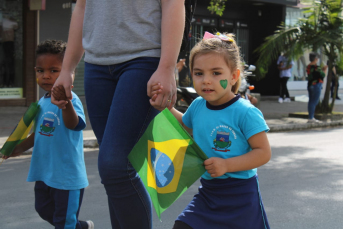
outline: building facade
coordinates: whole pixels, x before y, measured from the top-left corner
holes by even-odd
[[[20,0],[1,0],[0,3],[0,106],[27,106],[32,102],[36,101],[36,86],[35,77],[33,69],[34,65],[34,50],[36,46],[37,36],[37,16],[36,11],[30,11],[28,1]]]
[[[1,34],[0,41],[0,107],[9,106],[27,106],[42,96],[44,92],[40,90],[36,83],[34,70],[35,62],[35,48],[39,42],[48,39],[55,39],[67,41],[70,19],[75,0],[0,0],[0,30]],[[209,1],[198,0],[191,29],[190,44],[188,51],[180,54],[180,58],[188,57],[189,51],[198,39],[202,38],[204,31],[215,32],[231,32],[236,34],[237,41],[241,48],[244,61],[249,64],[254,64],[257,58],[253,51],[270,35],[276,30],[278,25],[286,20],[287,7],[297,6],[297,0],[227,0],[226,8],[222,17],[212,14],[207,9]],[[278,94],[278,72],[276,67],[270,69],[269,73],[265,79],[255,83],[256,91],[262,94]],[[74,90],[79,95],[84,95],[83,86],[83,60],[76,69],[76,79],[74,83]],[[180,81],[185,80],[190,74],[186,72],[180,75]],[[33,2],[42,4],[39,8],[32,7]]]
[[[266,37],[274,33],[281,22],[285,22],[286,18],[287,9],[292,8],[297,6],[298,0],[264,0],[260,1],[254,0],[227,0],[224,13],[221,17],[212,13],[207,9],[208,5],[208,1],[198,1],[192,25],[189,50],[193,47],[196,42],[201,39],[205,31],[212,32],[229,32],[235,34],[237,42],[241,49],[242,57],[245,63],[250,64],[254,64],[258,57],[253,51],[261,45]],[[279,92],[279,80],[277,67],[275,66],[270,68],[268,74],[263,80],[251,82],[255,87],[255,91],[264,95],[277,95]],[[189,71],[183,70],[180,75],[180,83],[185,86],[190,82],[189,77]],[[181,53],[180,58],[188,57],[188,53]]]
[[[71,17],[73,2],[69,0],[0,0],[0,107],[13,106],[28,106],[40,98],[45,93],[37,86],[34,68],[35,64],[35,50],[39,42],[48,39],[54,39],[67,41],[68,35],[69,25]]]

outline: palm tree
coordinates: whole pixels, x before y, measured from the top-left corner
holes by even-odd
[[[297,59],[307,50],[313,50],[315,51],[321,48],[328,59],[328,76],[324,99],[319,103],[318,107],[319,113],[332,113],[335,97],[329,105],[330,86],[333,64],[336,63],[342,63],[341,59],[343,58],[343,29],[342,8],[342,0],[322,0],[318,1],[313,1],[312,5],[306,8],[304,13],[307,17],[300,19],[296,25],[292,27],[287,27],[282,23],[274,34],[266,38],[264,43],[254,51],[260,55],[256,63],[258,76],[263,77],[268,73],[268,68],[281,52],[287,51],[287,56],[291,59]],[[337,85],[335,89],[337,91]]]

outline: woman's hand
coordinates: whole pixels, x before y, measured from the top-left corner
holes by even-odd
[[[52,90],[51,102],[57,106],[61,109],[65,109],[68,102],[67,100],[56,100],[58,99],[54,97],[54,88],[60,85],[62,85],[64,88],[67,99],[70,100],[72,99],[72,95],[71,90],[73,86],[72,87],[73,79],[73,73],[66,73],[61,71],[60,75],[59,76],[55,82],[53,87]]]
[[[155,108],[159,110],[162,110],[167,107],[170,109],[173,107],[176,101],[176,84],[174,74],[174,70],[175,66],[168,69],[159,67],[151,77],[147,85],[147,94],[150,98],[153,97],[153,86],[159,83],[163,88],[163,89],[157,96],[154,100],[155,104]]]

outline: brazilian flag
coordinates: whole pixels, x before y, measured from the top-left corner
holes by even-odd
[[[158,217],[175,201],[206,171],[203,165],[204,160],[208,158],[188,133],[180,124],[168,109],[165,109],[153,119],[145,132],[128,156],[129,160],[140,176],[146,188],[149,193]]]
[[[37,102],[31,104],[30,106],[15,128],[14,129],[12,133],[4,144],[0,151],[1,155],[9,156],[12,152],[16,145],[17,145],[27,138],[33,124],[33,121],[35,117],[39,110],[38,100]]]

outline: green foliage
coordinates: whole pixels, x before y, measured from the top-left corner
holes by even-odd
[[[343,75],[343,59],[341,56],[336,63],[336,71],[337,75]]]
[[[225,2],[228,0],[211,0],[210,2],[210,6],[207,7],[207,8],[212,14],[215,13],[220,16],[222,16],[225,9]]]
[[[294,60],[298,59],[306,50],[317,50],[321,47],[329,60],[329,65],[328,82],[331,82],[331,74],[333,63],[341,63],[343,55],[343,21],[341,16],[342,14],[342,0],[322,0],[318,1],[313,1],[312,5],[304,9],[304,13],[308,16],[299,20],[295,27],[287,27],[282,23],[274,34],[266,38],[264,43],[258,48],[255,51],[259,56],[256,63],[257,69],[256,73],[259,78],[263,78],[267,73],[269,66],[274,62],[281,52],[285,52],[287,57]],[[326,88],[325,95],[320,107],[321,107],[320,111],[325,113],[332,112],[334,101],[329,106],[329,97],[330,85],[328,84]]]

